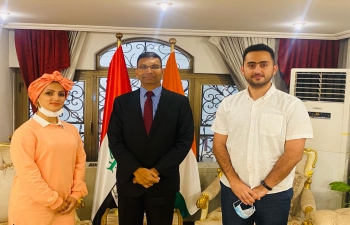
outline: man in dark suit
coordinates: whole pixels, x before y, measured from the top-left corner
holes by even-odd
[[[155,53],[145,52],[138,57],[135,73],[141,84],[141,88],[137,90],[120,96],[115,99],[108,129],[108,137],[110,150],[117,162],[117,180],[119,221],[119,225],[141,225],[145,211],[148,225],[172,225],[175,196],[180,187],[179,166],[191,148],[194,132],[192,111],[187,97],[178,94],[162,88],[160,81],[163,74],[161,58]]]

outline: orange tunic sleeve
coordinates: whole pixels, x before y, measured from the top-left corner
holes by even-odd
[[[86,160],[86,155],[81,138],[77,130],[75,129],[77,137],[79,141],[79,146],[77,152],[75,169],[74,170],[73,185],[70,196],[78,200],[83,197],[87,195],[88,193],[85,181],[86,164],[85,166]]]

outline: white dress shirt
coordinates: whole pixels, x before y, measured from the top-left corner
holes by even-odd
[[[247,89],[226,98],[222,101],[216,113],[216,117],[211,128],[214,132],[224,135],[228,135],[226,146],[233,166],[240,179],[245,183],[252,188],[259,186],[261,181],[265,179],[281,156],[284,152],[285,141],[294,139],[309,138],[313,138],[313,134],[311,122],[307,111],[303,103],[298,98],[277,90],[273,84],[266,94],[262,97],[254,101],[250,96]],[[270,194],[287,190],[292,187],[295,167],[287,177],[273,188],[273,190],[268,192]],[[224,174],[220,180],[228,187],[230,187],[229,182]]]

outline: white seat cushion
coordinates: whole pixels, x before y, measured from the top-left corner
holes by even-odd
[[[8,219],[8,208],[10,193],[12,182],[15,175],[15,170],[13,166],[9,166],[11,167],[6,167],[0,170],[0,185],[1,189],[0,194],[0,222],[6,222]]]

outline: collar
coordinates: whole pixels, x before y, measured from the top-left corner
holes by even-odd
[[[276,91],[277,90],[274,84],[272,83],[271,87],[269,89],[265,94],[263,97],[263,99],[265,99],[273,95]]]
[[[272,83],[271,88],[270,86],[269,90],[265,93],[266,94],[258,99],[262,98],[260,99],[265,99],[273,95],[276,91],[277,90],[274,84]],[[247,97],[248,99],[252,99],[249,94],[248,88],[244,89],[243,91]]]
[[[161,93],[162,89],[162,86],[160,86],[156,88],[151,91],[153,92],[155,97],[159,97]],[[147,90],[145,88],[141,87],[140,88],[140,94],[143,98],[146,94]]]
[[[36,114],[34,114],[34,116],[32,118],[43,127],[45,127],[51,124],[52,123],[50,123],[41,117]],[[64,125],[63,125],[61,120],[58,117],[57,120],[58,118],[58,123],[54,125],[58,125],[62,127],[63,129],[64,127]]]

